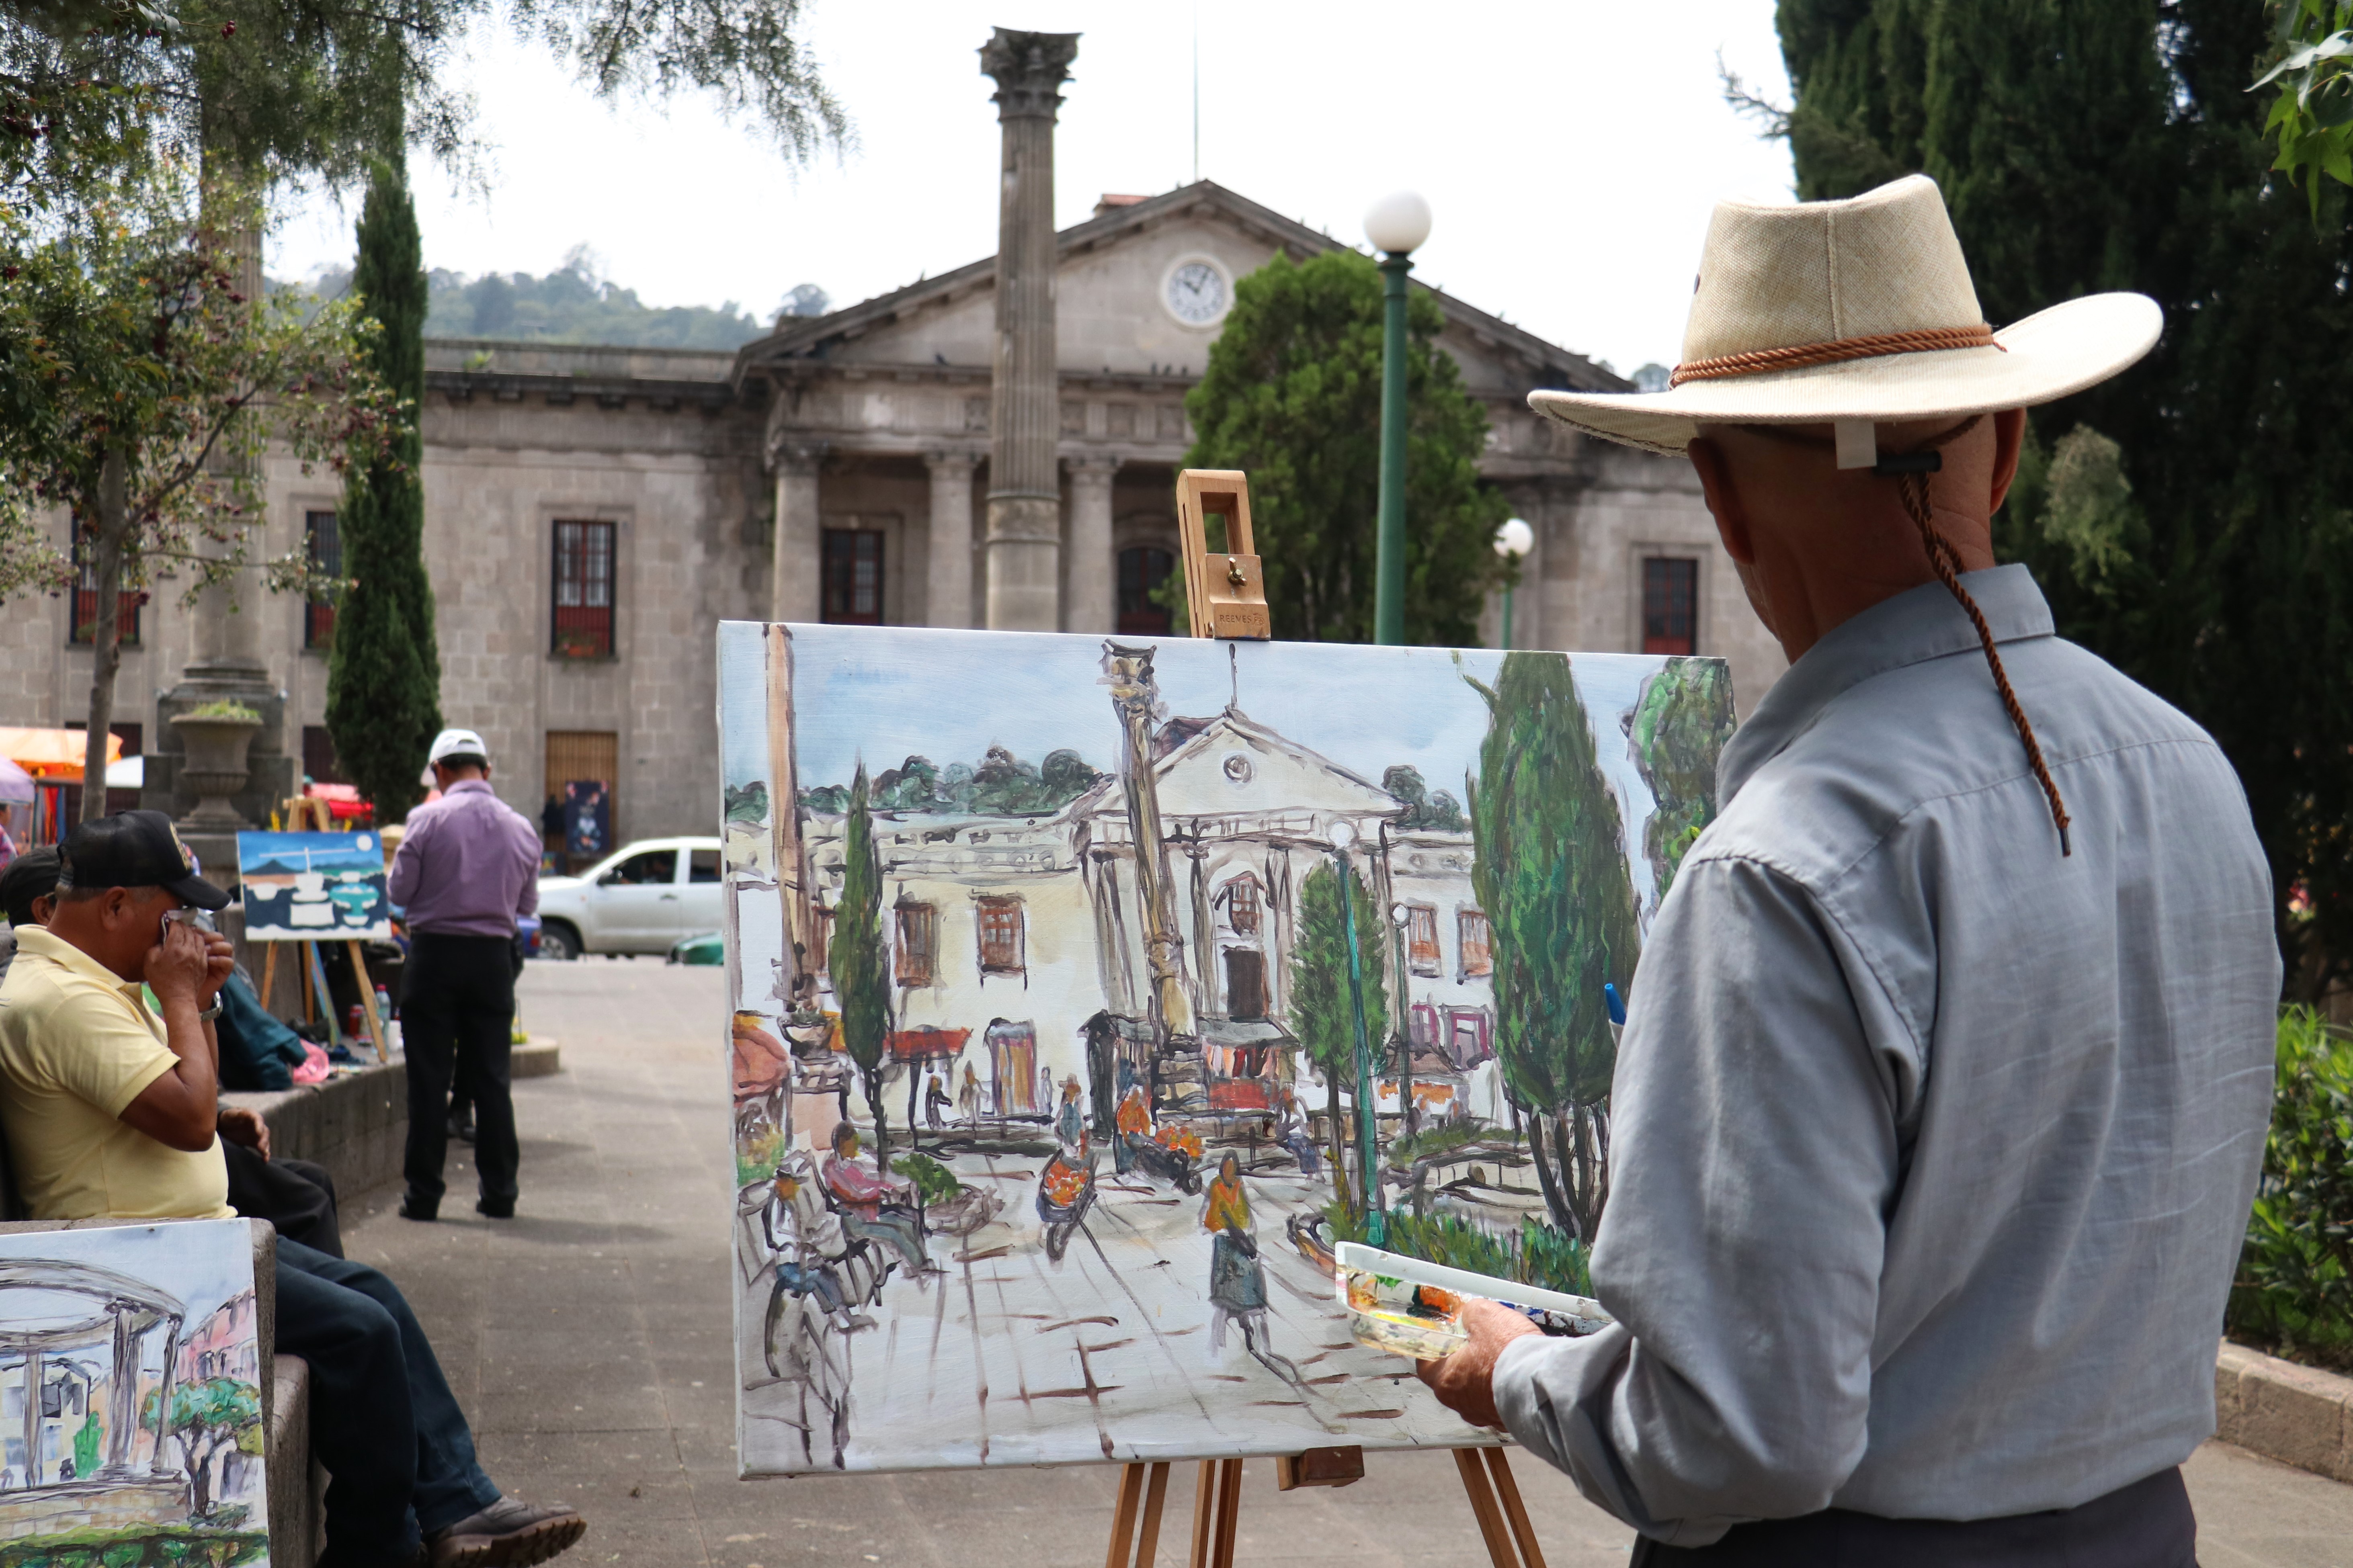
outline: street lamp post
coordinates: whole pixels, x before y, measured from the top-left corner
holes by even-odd
[[[1362,1210],[1371,1243],[1377,1247],[1385,1242],[1385,1226],[1377,1206],[1375,1104],[1377,1088],[1373,1076],[1360,957],[1354,922],[1354,879],[1347,851],[1356,836],[1353,825],[1344,819],[1333,822],[1328,834],[1336,854],[1356,1041],[1356,1103]]]
[[[1395,1032],[1400,1055],[1400,1123],[1404,1136],[1410,1138],[1418,1131],[1418,1114],[1413,1097],[1412,1051],[1408,930],[1411,911],[1404,902],[1393,903],[1390,913],[1395,934],[1398,982]]]
[[[1521,563],[1533,548],[1534,539],[1533,530],[1525,520],[1514,517],[1500,526],[1493,542],[1495,552],[1505,562],[1507,572],[1503,589],[1502,610],[1501,647],[1508,651],[1513,646],[1513,595]]]
[[[1426,240],[1432,224],[1426,200],[1412,192],[1396,192],[1375,204],[1365,217],[1367,238],[1383,255],[1385,317],[1378,492],[1378,523],[1376,586],[1375,643],[1396,646],[1404,642],[1406,437],[1408,416],[1407,386],[1408,275],[1411,268],[1411,253]]]

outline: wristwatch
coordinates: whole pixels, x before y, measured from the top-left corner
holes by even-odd
[[[218,1017],[224,1010],[224,1006],[216,993],[216,1000],[210,1008],[201,1010],[198,1016],[200,1022],[210,1022]]]

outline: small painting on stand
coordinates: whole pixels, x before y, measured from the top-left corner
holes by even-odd
[[[266,1564],[269,1562],[261,1400],[264,1396],[248,1222],[237,1219],[15,1233],[0,1236],[0,1389],[9,1429],[0,1442],[0,1552],[13,1563]]]
[[[390,917],[383,843],[379,835],[365,831],[354,834],[304,832],[245,832],[238,834],[239,869],[248,941],[389,941]]]

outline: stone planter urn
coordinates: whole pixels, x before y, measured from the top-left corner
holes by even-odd
[[[185,713],[171,720],[183,742],[185,755],[179,777],[200,798],[197,806],[181,821],[183,826],[201,833],[234,833],[252,827],[239,816],[229,798],[244,787],[248,776],[248,752],[254,734],[262,725],[259,717]]]

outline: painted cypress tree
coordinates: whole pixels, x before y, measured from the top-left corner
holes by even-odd
[[[418,421],[424,393],[422,332],[427,309],[427,284],[413,205],[398,162],[377,165],[362,212],[353,289],[365,310],[382,328],[368,348],[375,370],[404,405],[391,449],[349,477],[337,522],[346,588],[337,609],[330,662],[326,720],[337,754],[364,797],[375,803],[379,824],[401,820],[421,795],[419,780],[431,738],[441,725],[434,601],[422,554],[423,504]]]
[[[1630,737],[1637,767],[1654,795],[1654,809],[1645,826],[1644,851],[1652,866],[1658,897],[1663,899],[1683,856],[1716,812],[1716,759],[1735,730],[1735,711],[1728,668],[1717,659],[1670,658],[1658,673],[1645,680],[1637,700]]]
[[[1465,677],[1488,702],[1491,721],[1470,790],[1474,853],[1473,885],[1490,922],[1497,1019],[1495,1047],[1512,1100],[1528,1112],[1531,1150],[1548,1208],[1560,1229],[1590,1243],[1607,1200],[1608,1098],[1616,1057],[1603,986],[1613,983],[1625,996],[1640,953],[1640,934],[1616,798],[1598,763],[1593,734],[1567,657],[1556,653],[1508,653],[1493,689]]]
[[[882,873],[873,831],[869,778],[861,761],[853,777],[845,826],[843,878],[828,959],[828,973],[840,1015],[844,1049],[860,1071],[863,1091],[874,1122],[874,1150],[878,1169],[889,1173],[887,1125],[882,1077],[891,1023],[891,978],[884,939]]]
[[[1778,26],[1797,100],[1786,122],[1802,196],[1843,196],[1910,169],[1942,184],[1989,320],[2000,325],[2081,293],[2121,288],[2151,294],[2167,310],[2167,333],[2149,359],[2114,381],[2033,414],[2037,442],[1996,528],[1997,550],[2031,565],[2051,598],[2058,626],[2180,706],[2214,734],[2236,766],[2269,857],[2291,992],[2312,997],[2353,966],[2353,444],[2343,440],[2353,329],[2343,281],[2353,270],[2353,201],[2335,180],[2293,189],[2262,135],[2274,94],[2245,90],[2270,47],[2264,7],[2235,0],[1994,0],[1964,7],[1911,0],[1781,0]]]
[[[1346,1178],[1339,1095],[1344,1086],[1356,1094],[1356,1024],[1348,975],[1348,950],[1339,874],[1333,864],[1322,863],[1311,869],[1300,883],[1297,937],[1293,947],[1290,991],[1293,1030],[1324,1077],[1334,1184],[1353,1205],[1356,1190]],[[1353,862],[1348,878],[1362,981],[1367,1040],[1377,1059],[1388,1037],[1389,1014],[1381,949],[1387,927]]]

